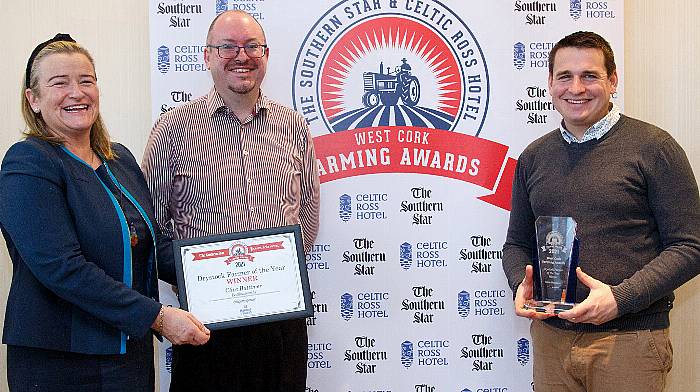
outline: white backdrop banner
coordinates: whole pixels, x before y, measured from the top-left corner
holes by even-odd
[[[171,108],[207,93],[212,83],[202,57],[210,20],[223,10],[243,9],[257,18],[265,29],[271,54],[263,90],[268,96],[301,112],[312,129],[322,185],[321,230],[312,251],[306,255],[316,315],[309,319],[308,391],[494,392],[531,390],[532,352],[527,320],[514,317],[512,297],[501,268],[501,250],[507,226],[511,184],[517,157],[530,141],[557,127],[561,119],[553,107],[547,88],[548,51],[561,37],[578,30],[594,30],[608,39],[617,55],[617,66],[623,76],[623,1],[348,0],[344,1],[304,0],[153,0],[149,1],[153,119]],[[169,347],[161,345],[161,390],[167,391],[171,359]],[[623,106],[624,80],[621,76],[616,101]]]

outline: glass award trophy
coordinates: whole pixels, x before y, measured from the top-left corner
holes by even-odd
[[[534,289],[534,299],[525,304],[525,309],[532,309],[538,312],[556,314],[573,308],[575,301],[577,279],[575,271],[578,265],[579,242],[576,236],[576,222],[572,217],[539,216],[536,221],[536,232],[537,248],[533,271]]]

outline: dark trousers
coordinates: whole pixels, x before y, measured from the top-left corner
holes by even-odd
[[[229,391],[234,392],[304,392],[306,385],[306,371],[308,340],[305,319],[298,319],[222,330],[212,331],[209,343],[202,346],[174,346],[170,392],[186,391],[209,392]]]
[[[145,339],[131,339],[127,341],[127,352],[123,355],[92,355],[8,345],[7,350],[7,374],[10,392],[111,392],[134,391],[152,392],[154,388],[154,361],[152,335],[148,334]]]

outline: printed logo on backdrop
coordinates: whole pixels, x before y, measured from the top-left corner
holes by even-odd
[[[488,274],[492,272],[492,266],[493,262],[499,262],[502,258],[502,250],[499,245],[492,243],[492,238],[482,235],[473,235],[468,238],[468,246],[460,250],[459,255],[459,260],[464,261],[472,274]]]
[[[369,336],[356,336],[353,340],[353,344],[344,351],[343,361],[354,365],[353,370],[354,374],[374,374],[378,372],[378,365],[388,360],[388,352],[379,349],[377,339]]]
[[[581,4],[585,5],[582,10],[583,11],[582,15],[587,19],[615,19],[616,17],[615,11],[613,9],[614,7],[610,5],[611,1],[587,1],[578,5],[579,8],[581,8]],[[577,19],[573,14],[574,13],[570,11],[572,18]],[[571,6],[573,10],[573,3]]]
[[[357,292],[355,302],[353,295],[346,292],[340,296],[340,313],[342,320],[349,321],[355,316],[360,320],[389,318],[389,292]]]
[[[523,19],[526,25],[545,25],[548,15],[551,15],[557,11],[557,7],[555,2],[537,1],[528,1],[516,0],[514,4],[514,9],[513,11],[519,14],[525,14]]]
[[[470,294],[466,291],[461,291],[458,293],[457,304],[457,312],[460,317],[465,318],[469,316],[471,306],[470,303]]]
[[[308,317],[306,320],[306,326],[316,326],[317,324],[318,317],[322,317],[321,315],[327,314],[329,312],[328,307],[328,303],[320,302],[318,298],[315,290],[311,291],[312,304],[314,312],[314,316]]]
[[[412,253],[412,246],[409,242],[405,242],[400,245],[399,254],[399,259],[400,265],[405,271],[411,268],[413,258]]]
[[[342,221],[349,221],[352,216],[352,199],[350,195],[344,194],[339,197],[339,216]]]
[[[508,387],[487,385],[472,389],[476,392],[507,392],[511,391]],[[460,391],[463,392],[471,392],[471,390],[467,388]]]
[[[525,45],[521,42],[517,42],[514,44],[513,55],[513,63],[515,68],[519,70],[524,68],[526,61],[526,56]]]
[[[341,294],[340,303],[340,315],[345,321],[349,321],[352,317],[354,313],[353,298],[352,294],[347,293]]]
[[[529,126],[539,124],[547,124],[548,116],[556,111],[552,102],[549,98],[547,88],[534,85],[524,87],[521,93],[521,97],[515,100],[514,107],[517,112],[528,114],[522,117],[522,125]]]
[[[519,365],[525,366],[529,362],[530,356],[530,342],[526,338],[522,338],[517,341],[517,361],[521,364]]]
[[[570,5],[569,12],[572,19],[577,20],[581,17],[582,9],[581,4],[581,0],[570,0]]]
[[[208,72],[205,64],[203,55],[205,46],[200,44],[194,44],[192,45],[174,45],[172,49],[164,45],[157,48],[157,69],[163,74],[167,73],[171,70],[175,72]]]
[[[228,10],[228,0],[216,0],[215,9],[216,15],[218,15]]]
[[[383,220],[387,219],[386,207],[389,200],[389,195],[385,193],[360,193],[353,196],[344,194],[339,197],[339,217],[341,221],[347,222],[353,219],[360,221],[375,220]]]
[[[166,103],[160,104],[160,114],[164,113],[191,100],[193,96],[191,92],[183,90],[176,91],[170,91],[170,101]]]
[[[401,353],[400,360],[403,366],[408,368],[408,367],[412,366],[413,362],[413,343],[409,341],[404,341],[401,345]]]
[[[172,346],[170,346],[170,347],[169,346],[165,351],[165,367],[166,371],[170,374],[172,373],[173,350]]]
[[[293,97],[297,107],[312,125],[323,123],[330,133],[361,128],[395,126],[453,130],[459,125],[467,125],[470,134],[478,134],[484,121],[488,103],[488,74],[483,54],[476,38],[466,24],[450,9],[439,3],[424,4],[391,1],[359,2],[341,2],[326,12],[317,22],[307,36],[298,54],[293,77]]]
[[[307,367],[310,369],[322,370],[327,371],[333,367],[331,361],[328,359],[332,357],[333,349],[333,342],[315,342],[317,343],[308,342]]]
[[[311,245],[312,247],[305,255],[306,264],[307,270],[320,271],[326,272],[331,270],[331,265],[327,262],[328,255],[331,250],[331,244],[326,244],[319,243]]]
[[[548,68],[548,62],[549,52],[555,44],[555,42],[543,42],[539,41],[535,42],[519,42],[514,43],[513,58],[513,65],[516,70],[529,69],[543,69],[545,73]]]
[[[442,3],[387,0],[358,2],[342,1],[328,9],[309,31],[299,49],[292,76],[292,97],[295,109],[305,117],[312,130],[321,182],[362,175],[382,173],[416,173],[455,178],[493,191],[506,159],[507,146],[479,138],[488,111],[490,86],[487,64],[477,37],[461,17]],[[495,195],[481,199],[508,210],[510,194],[498,188]],[[346,221],[353,217],[344,210],[353,204],[341,199],[340,218]],[[509,171],[502,180],[510,184]]]
[[[157,69],[162,73],[167,73],[170,69],[170,50],[167,46],[163,45],[157,49]]]
[[[445,301],[436,296],[435,289],[424,285],[411,287],[411,294],[408,298],[404,298],[401,303],[401,311],[408,313],[413,324],[432,324],[436,322],[434,315],[445,312]]]
[[[502,289],[478,289],[471,292],[472,302],[472,315],[478,317],[501,317],[506,315],[505,310],[511,306],[511,299],[509,296],[507,291]]]
[[[461,348],[460,354],[460,358],[466,361],[470,366],[471,372],[489,372],[495,370],[495,365],[499,363],[504,357],[504,349],[494,340],[493,336],[485,334],[472,334],[469,343]]]
[[[241,10],[246,12],[257,20],[261,22],[265,20],[265,15],[262,11],[261,5],[265,0],[232,0],[230,5],[228,0],[215,0],[215,6],[216,16],[228,10]]]
[[[156,16],[162,16],[168,19],[168,27],[179,29],[191,27],[191,15],[196,14],[203,14],[203,8],[201,4],[187,4],[182,2],[174,3],[159,2],[156,6]]]
[[[410,217],[411,225],[430,225],[434,223],[433,218],[437,215],[441,215],[444,210],[444,203],[440,201],[432,201],[435,197],[433,194],[433,190],[426,187],[412,187],[410,190],[410,199],[401,201],[399,213],[406,214]]]
[[[450,340],[418,340],[414,347],[414,342],[407,340],[402,342],[400,347],[401,353],[400,361],[403,366],[408,368],[414,365],[422,367],[445,367],[449,365],[448,356],[448,351],[450,344]]]
[[[498,289],[493,290],[475,290],[471,293],[465,290],[460,291],[457,295],[457,313],[460,317],[465,319],[471,315],[474,317],[487,317],[485,318],[501,317],[506,315],[506,310],[509,305],[509,300],[506,290]]]
[[[415,268],[429,268],[431,269],[448,267],[446,252],[448,251],[448,241],[420,241],[415,244],[416,251],[415,258]],[[405,270],[409,270],[412,266],[414,258],[413,255],[413,244],[404,241],[399,247],[399,265]]]
[[[341,262],[344,265],[353,265],[353,275],[358,276],[364,276],[375,275],[377,266],[385,264],[387,260],[387,256],[386,252],[376,251],[376,240],[364,237],[352,238],[352,248],[343,252]]]

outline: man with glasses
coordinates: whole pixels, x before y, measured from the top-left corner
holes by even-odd
[[[668,133],[650,124],[625,116],[610,99],[617,89],[618,76],[611,47],[604,38],[592,32],[577,32],[563,38],[552,48],[549,58],[549,91],[555,107],[563,118],[560,128],[547,134],[530,144],[519,158],[513,185],[512,207],[507,237],[503,250],[503,267],[515,297],[516,315],[532,319],[534,389],[539,392],[588,391],[662,391],[672,363],[672,350],[668,334],[669,312],[673,305],[673,290],[700,273],[700,203],[696,181],[684,151]],[[575,218],[580,246],[576,306],[556,316],[523,309],[525,302],[533,298],[533,273],[531,261],[535,245],[535,219],[540,216],[566,216]]]
[[[318,232],[319,182],[311,136],[303,116],[263,96],[260,86],[265,75],[269,53],[263,29],[252,16],[242,11],[227,11],[216,17],[209,27],[204,57],[215,84],[208,94],[163,114],[154,126],[145,152],[142,166],[154,201],[157,222],[166,234],[181,239],[299,224],[302,228],[305,251],[309,250]],[[214,331],[208,344],[193,351],[184,346],[174,346],[171,391],[305,391],[307,347],[308,342],[305,319],[292,320]]]

